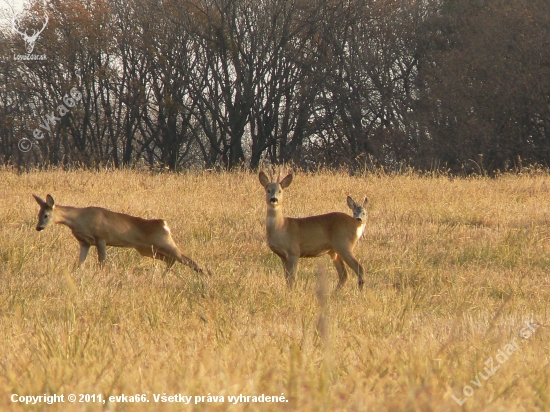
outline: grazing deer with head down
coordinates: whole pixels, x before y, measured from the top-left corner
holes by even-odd
[[[356,204],[351,197],[347,198],[348,205],[353,211],[354,217],[337,212],[302,218],[294,218],[284,217],[282,209],[283,191],[292,183],[293,175],[289,174],[282,180],[273,181],[273,175],[270,180],[262,170],[259,174],[260,182],[266,191],[267,215],[266,227],[267,231],[267,239],[270,249],[280,257],[284,266],[286,279],[289,287],[293,287],[300,257],[315,257],[325,254],[329,254],[338,273],[339,279],[337,288],[341,288],[347,280],[347,270],[344,262],[353,269],[358,277],[358,285],[361,290],[364,283],[364,269],[354,256],[353,251],[357,242],[362,235],[366,224],[366,214],[365,207],[368,201],[366,197],[362,205]]]
[[[133,247],[142,255],[166,261],[169,269],[177,261],[190,267],[199,273],[203,273],[202,269],[191,259],[181,253],[171,236],[171,232],[165,221],[161,219],[145,219],[111,211],[100,207],[88,207],[82,208],[56,205],[52,196],[48,194],[45,201],[39,197],[33,194],[34,198],[40,206],[36,231],[44,230],[51,223],[63,224],[69,227],[80,245],[79,267],[83,264],[92,245],[96,246],[100,265],[104,267],[107,246],[124,247]]]

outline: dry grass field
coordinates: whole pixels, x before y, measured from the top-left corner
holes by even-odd
[[[407,174],[398,176],[379,174],[351,177],[343,173],[297,174],[285,195],[285,215],[297,217],[336,211],[348,213],[345,196],[369,197],[369,223],[355,254],[367,270],[365,289],[359,292],[353,271],[342,291],[333,292],[338,279],[329,257],[301,260],[295,290],[287,290],[281,262],[266,246],[264,192],[254,172],[217,173],[203,172],[178,174],[131,171],[52,171],[21,174],[0,169],[0,410],[61,411],[380,411],[525,411],[550,409],[550,175],[541,172],[488,178],[454,179]],[[181,250],[212,272],[202,277],[178,263],[165,275],[165,265],[129,249],[108,248],[106,268],[101,270],[93,247],[84,268],[75,269],[79,248],[68,227],[58,225],[36,232],[38,208],[31,194],[52,194],[59,205],[97,206],[138,216],[166,219]],[[11,402],[13,396],[64,395],[65,403],[27,405]],[[287,402],[230,402],[229,396],[283,396]],[[68,394],[99,394],[105,402],[68,403]],[[145,395],[149,403],[109,402],[109,396]],[[192,395],[190,403],[154,402],[159,396]]]

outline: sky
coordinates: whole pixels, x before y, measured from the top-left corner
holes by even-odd
[[[3,29],[6,27],[10,27],[12,23],[11,22],[14,13],[23,10],[24,6],[29,4],[34,3],[27,0],[0,0],[0,28]],[[43,0],[35,0],[40,1],[46,2]]]

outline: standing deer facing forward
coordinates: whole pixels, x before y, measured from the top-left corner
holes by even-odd
[[[289,287],[293,287],[300,257],[315,257],[325,254],[329,254],[338,273],[339,279],[337,288],[341,288],[347,280],[347,271],[344,262],[357,273],[359,290],[364,286],[364,269],[354,256],[353,251],[357,242],[362,235],[366,224],[366,214],[365,207],[368,201],[366,197],[362,205],[357,205],[351,197],[347,198],[348,205],[353,211],[354,217],[337,212],[302,218],[294,218],[284,217],[282,211],[283,191],[292,183],[293,175],[289,174],[281,182],[272,182],[262,170],[259,174],[260,182],[266,191],[267,215],[266,227],[267,231],[267,239],[270,249],[280,257],[285,269],[285,276]]]
[[[50,223],[64,224],[69,227],[80,245],[79,267],[83,264],[87,257],[91,245],[95,245],[98,251],[99,264],[104,267],[107,246],[135,248],[141,255],[155,258],[165,261],[169,268],[177,261],[190,267],[199,273],[203,273],[202,269],[191,259],[181,253],[171,236],[170,230],[165,221],[161,219],[145,219],[111,211],[98,207],[89,207],[81,208],[56,205],[52,196],[48,194],[45,201],[39,197],[33,194],[34,198],[40,206],[36,231],[42,231]]]

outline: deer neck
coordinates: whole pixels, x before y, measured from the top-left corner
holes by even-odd
[[[58,206],[56,205],[54,209],[55,220],[53,221],[57,224],[63,224],[71,228],[73,228],[76,224],[79,213],[77,208],[68,206]]]
[[[274,206],[268,205],[267,211],[267,215],[266,224],[268,233],[276,231],[284,227],[285,223],[285,219],[283,215],[282,206],[280,205]]]

